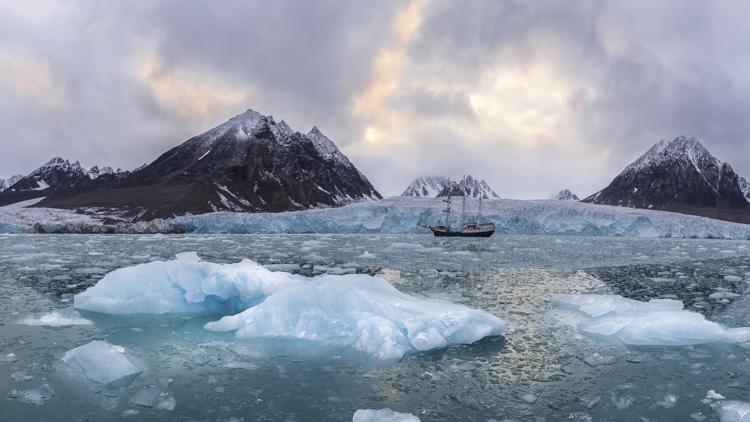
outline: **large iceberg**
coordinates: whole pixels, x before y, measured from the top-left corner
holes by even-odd
[[[402,413],[394,411],[388,408],[383,409],[360,409],[355,412],[352,419],[352,422],[420,422],[420,418],[410,413]]]
[[[93,387],[106,387],[117,388],[129,385],[144,369],[132,358],[126,354],[124,348],[120,346],[97,340],[75,348],[65,353],[62,359],[64,369],[72,376],[90,381]]]
[[[503,335],[504,321],[488,313],[445,301],[418,298],[402,293],[382,278],[365,275],[325,275],[311,278],[284,272],[274,272],[250,260],[232,264],[218,264],[199,261],[194,253],[179,255],[177,260],[147,263],[110,272],[94,286],[74,297],[76,309],[111,314],[164,313],[223,313],[228,315],[204,327],[211,331],[235,331],[238,338],[275,338],[307,340],[333,346],[348,346],[384,359],[397,358],[410,351],[423,351],[455,344],[470,344],[488,336]]]
[[[706,320],[702,314],[684,310],[682,301],[667,299],[655,299],[645,302],[629,299],[616,295],[558,295],[553,298],[553,305],[582,312],[586,317],[577,327],[580,331],[595,336],[614,340],[633,345],[689,345],[722,342],[733,343],[750,341],[750,327],[727,329],[716,323]]]

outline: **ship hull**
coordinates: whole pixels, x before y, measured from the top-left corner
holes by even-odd
[[[486,238],[492,236],[496,230],[472,231],[467,232],[459,231],[450,231],[435,229],[431,229],[436,237],[477,237]]]

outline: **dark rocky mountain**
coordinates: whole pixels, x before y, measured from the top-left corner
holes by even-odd
[[[11,181],[0,197],[0,206],[24,200],[42,197],[57,192],[83,188],[89,184],[90,179],[87,173],[78,162],[72,163],[68,160],[56,157],[29,174]]]
[[[439,192],[437,196],[440,197],[449,196],[465,196],[474,198],[493,199],[499,197],[485,181],[476,179],[470,175],[465,175],[459,182],[452,181]]]
[[[750,207],[741,187],[741,179],[728,163],[723,163],[715,157],[697,140],[681,136],[670,142],[661,141],[649,149],[646,153],[624,169],[606,188],[584,199],[583,202],[673,211],[741,222],[750,223]]]
[[[555,195],[553,195],[551,199],[558,200],[569,200],[578,201],[579,197],[573,193],[568,189],[563,189]]]
[[[224,123],[167,151],[150,164],[122,177],[101,173],[84,188],[74,188],[47,196],[38,206],[64,208],[80,208],[84,207],[116,209],[142,220],[163,217],[221,211],[277,212],[338,205],[365,198],[380,199],[380,195],[370,183],[322,132],[315,127],[307,134],[295,132],[283,121],[276,122],[272,117],[249,110]]]

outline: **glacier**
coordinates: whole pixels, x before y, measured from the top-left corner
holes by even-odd
[[[36,200],[0,207],[0,233],[45,232],[185,233],[216,234],[430,234],[429,230],[418,226],[436,224],[443,219],[441,198],[390,197],[382,200],[357,202],[339,207],[277,213],[218,212],[128,223],[117,216],[94,210],[87,210],[82,214],[69,210],[42,208],[29,208]],[[467,220],[495,222],[497,235],[556,235],[617,236],[659,238],[693,238],[750,239],[750,225],[670,212],[584,203],[573,201],[492,199],[482,201],[482,216],[477,216],[478,200],[469,197],[467,201]],[[108,218],[118,222],[110,227],[104,223]],[[456,211],[454,225],[460,215]]]
[[[717,323],[706,320],[704,316],[698,313],[685,310],[681,301],[670,299],[653,299],[647,302],[629,299],[616,295],[583,294],[585,295],[555,295],[552,300],[553,304],[559,307],[578,311],[588,316],[577,325],[578,330],[593,336],[609,339],[632,345],[654,345],[658,346],[691,345],[710,343],[737,343],[750,341],[750,327],[726,329]]]
[[[563,235],[700,238],[750,239],[750,225],[741,224],[670,212],[590,204],[571,201],[494,199],[482,201],[482,217],[477,216],[478,201],[470,199],[467,203],[467,218],[496,223],[496,234],[537,235]],[[435,224],[443,219],[441,210],[444,205],[440,199],[424,198],[394,197],[374,202],[360,202],[341,207],[281,213],[235,213],[223,212],[173,218],[168,222],[183,231],[197,233],[257,233],[280,234],[286,233],[399,234],[430,233],[417,225]]]
[[[143,264],[122,268],[106,274],[98,283],[74,297],[74,307],[79,310],[109,314],[153,314],[174,313],[225,314],[221,319],[205,324],[207,331],[234,332],[237,338],[270,338],[305,340],[336,347],[350,347],[383,359],[400,358],[407,352],[424,351],[456,344],[471,344],[485,337],[504,335],[505,325],[502,320],[486,312],[440,300],[418,298],[402,293],[382,278],[363,274],[325,275],[310,278],[280,271],[273,271],[247,259],[234,264],[219,264],[201,261],[196,253],[181,253],[175,260]]]

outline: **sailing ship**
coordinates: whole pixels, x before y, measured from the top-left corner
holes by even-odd
[[[450,218],[452,213],[451,204],[452,204],[450,195],[442,201],[446,203],[446,208],[442,210],[445,215],[445,225],[428,226],[435,236],[444,237],[489,237],[493,235],[495,231],[495,223],[482,223],[478,221],[465,223],[466,205],[466,197],[462,195],[462,212],[460,218],[459,227],[455,229],[451,226]],[[479,202],[479,219],[481,219],[481,209],[482,199],[480,195]]]

